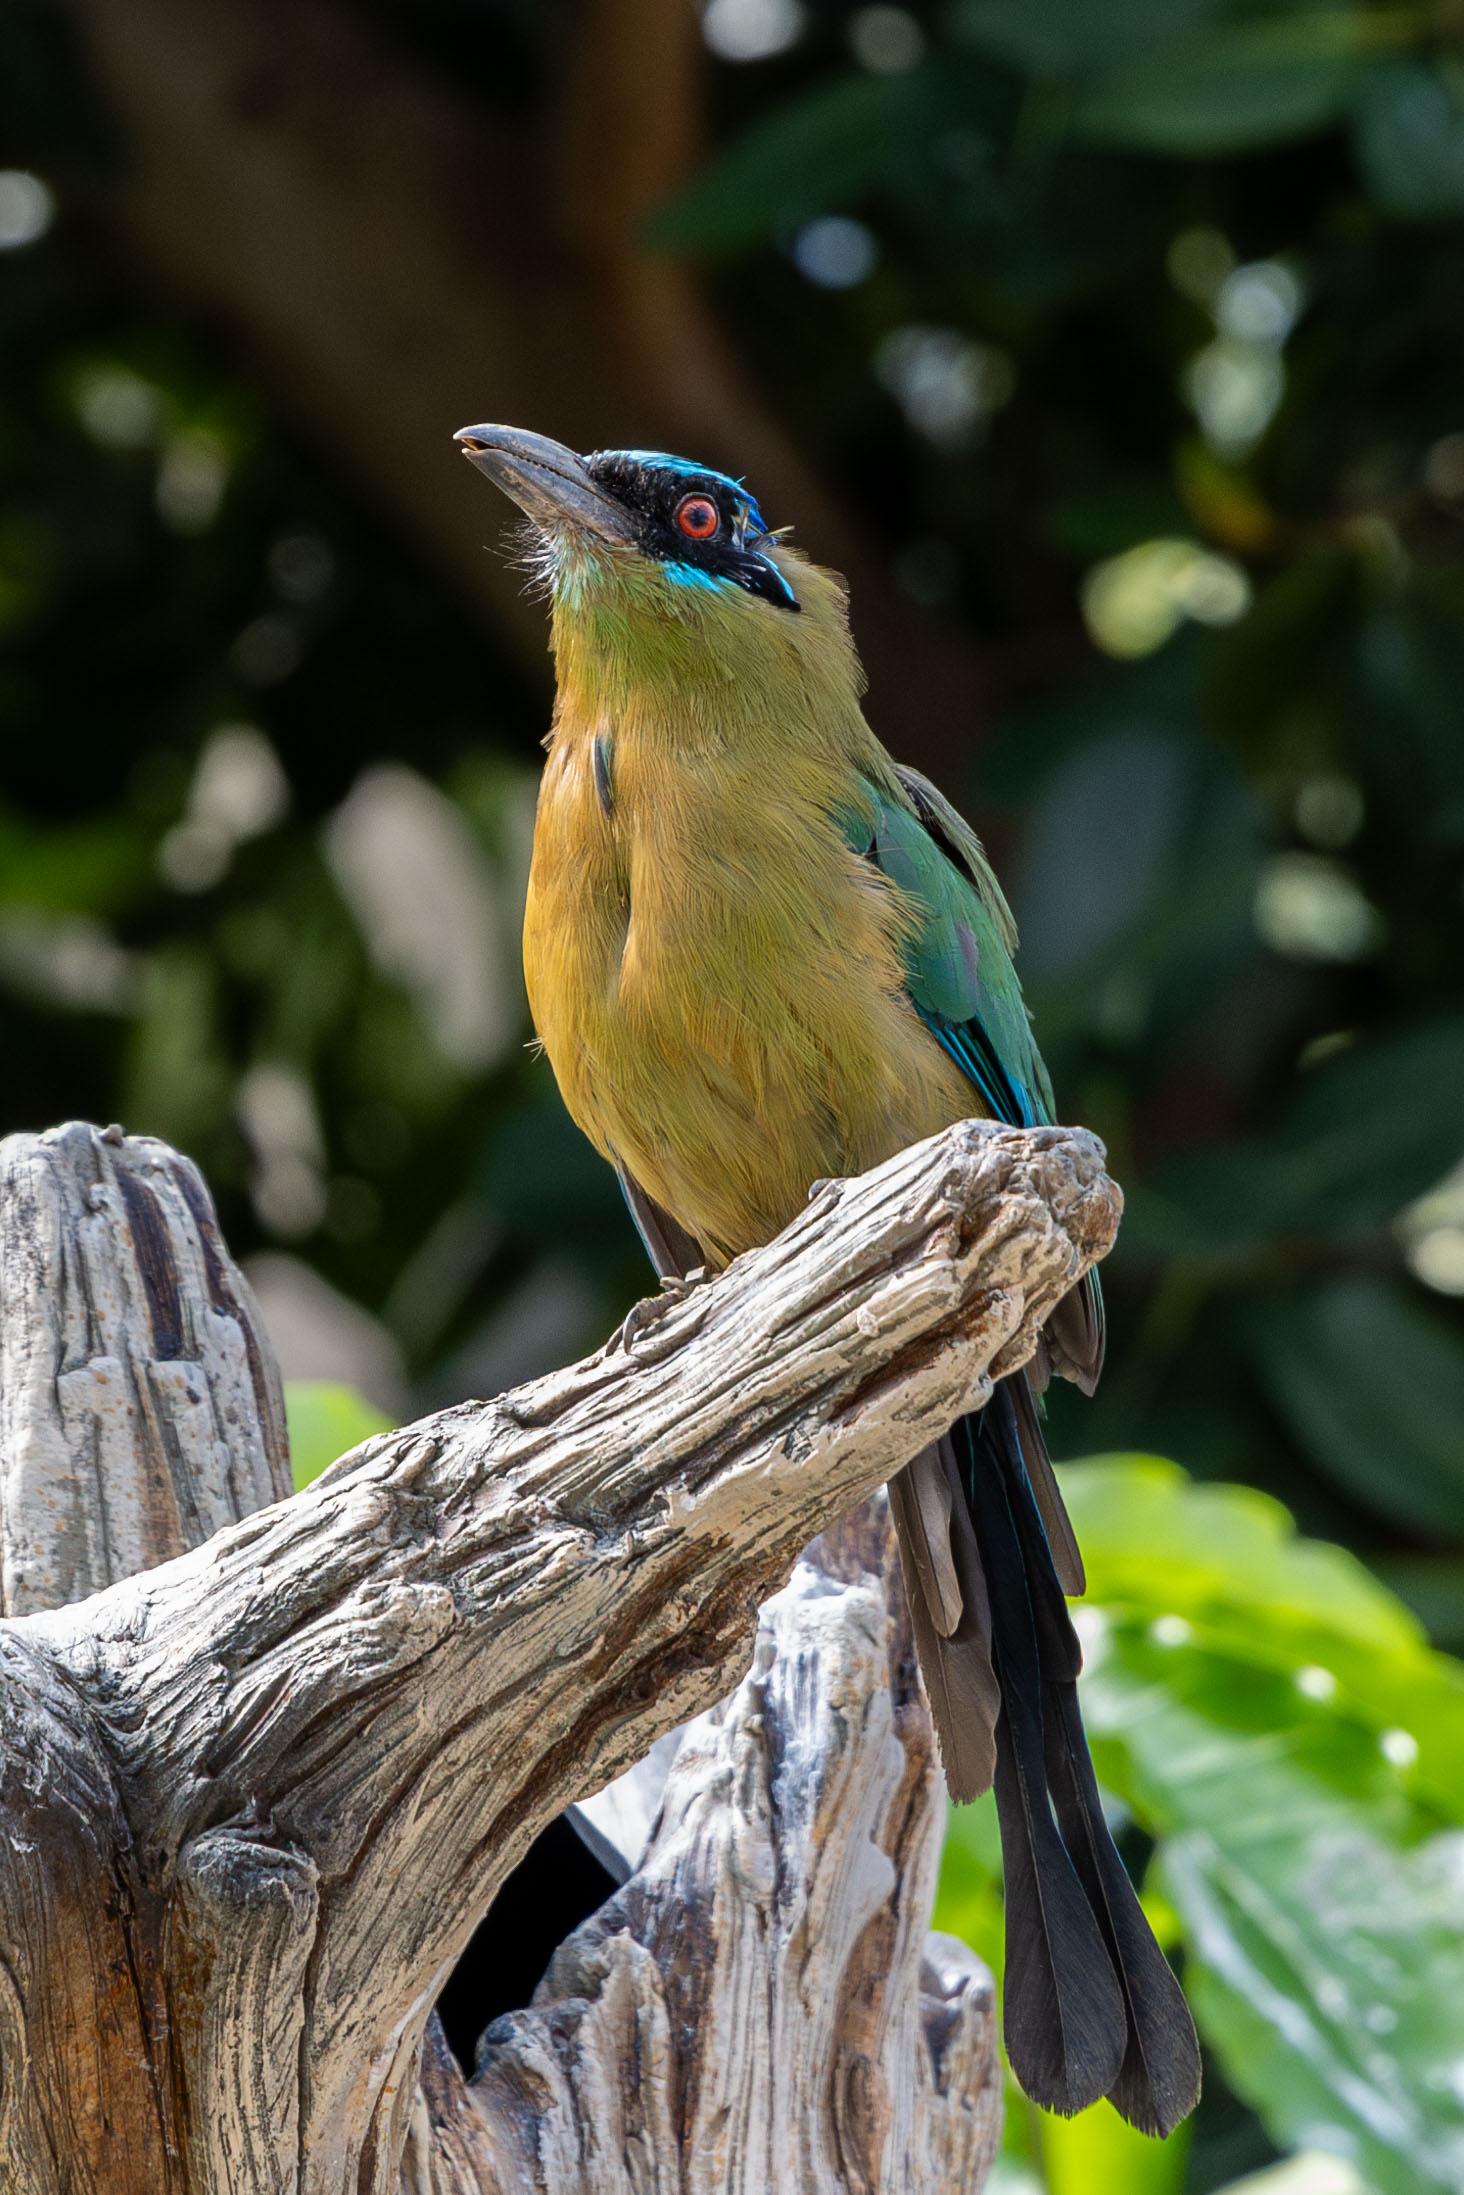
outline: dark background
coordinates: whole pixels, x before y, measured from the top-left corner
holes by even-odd
[[[1265,1487],[1388,1570],[1448,1641],[1464,1635],[1464,1189],[1405,1216],[1463,1148],[1464,676],[1464,62],[1413,15],[993,0],[917,12],[720,0],[700,29],[682,0],[572,8],[445,0],[428,7],[26,3],[0,9],[0,275],[0,1126],[36,1128],[76,1113],[170,1136],[203,1164],[239,1250],[274,1250],[261,1285],[296,1302],[304,1264],[379,1322],[343,1335],[339,1305],[311,1298],[325,1369],[350,1347],[383,1400],[436,1399],[531,1371],[592,1340],[645,1280],[615,1193],[524,1044],[514,931],[549,678],[540,613],[497,548],[507,512],[451,449],[456,425],[500,416],[591,445],[668,445],[747,474],[771,518],[849,573],[877,728],[964,803],[996,851],[1024,928],[1023,972],[1065,1115],[1102,1132],[1131,1209],[1107,1278],[1114,1341],[1099,1401],[1056,1409],[1060,1451],[1145,1446]]]
[[[606,5],[338,0],[6,0],[0,33],[0,1130],[84,1116],[166,1136],[200,1161],[297,1372],[346,1375],[392,1410],[497,1388],[592,1344],[647,1281],[611,1179],[567,1122],[527,1037],[514,934],[550,687],[542,613],[499,548],[508,513],[451,448],[456,426],[497,417],[591,446],[667,447],[746,475],[770,520],[849,574],[876,729],[962,803],[997,855],[1024,932],[1023,975],[1065,1117],[1104,1135],[1130,1211],[1106,1276],[1113,1340],[1098,1400],[1056,1400],[1057,1453],[1146,1448],[1266,1489],[1378,1568],[1448,1645],[1464,1642],[1464,1204],[1464,1069],[1464,48],[1456,13],[1167,0],[970,0],[908,10],[803,0],[606,0]]]

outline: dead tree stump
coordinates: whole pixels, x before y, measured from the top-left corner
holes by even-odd
[[[0,2179],[8,2195],[677,2195],[974,2190],[986,2172],[1000,2119],[989,1979],[963,1946],[928,1934],[943,1801],[878,1483],[1027,1355],[1051,1305],[1112,1241],[1119,1201],[1090,1136],[966,1123],[817,1198],[786,1233],[709,1284],[653,1300],[592,1358],[492,1401],[461,1405],[367,1443],[290,1499],[278,1373],[247,1287],[228,1257],[197,1171],[162,1144],[78,1125],[0,1144]],[[630,1881],[558,1951],[530,2009],[494,2024],[465,2080],[430,2014],[438,1991],[501,1881],[543,1825],[685,1728],[636,1777],[653,1833]]]

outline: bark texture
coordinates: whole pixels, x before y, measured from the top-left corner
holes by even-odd
[[[964,1944],[926,1931],[943,1831],[943,1802],[888,1513],[878,1496],[807,1549],[790,1584],[763,1604],[751,1669],[732,1698],[682,1732],[649,1846],[630,1882],[561,1948],[529,2012],[498,2021],[484,2039],[468,2114],[456,2124],[468,2167],[452,2187],[550,2188],[578,2195],[748,2195],[786,2188],[808,2195],[885,2190],[979,2190],[1001,2129],[1000,2079],[990,1978]]]
[[[280,1375],[251,1290],[222,1243],[208,1192],[193,1164],[158,1141],[75,1122],[42,1137],[14,1136],[0,1144],[0,1613],[18,1615],[72,1601],[184,1551],[292,1490]]]
[[[1112,1239],[1119,1203],[1091,1137],[964,1123],[858,1180],[826,1185],[792,1228],[709,1284],[651,1301],[591,1359],[488,1403],[463,1405],[366,1444],[308,1489],[79,1604],[5,1620],[0,1865],[0,2184],[20,2195],[82,2190],[376,2191],[971,2187],[994,2129],[989,2003],[973,1963],[923,1939],[939,1828],[934,1772],[881,1523],[835,1534],[766,1609],[752,1670],[728,1706],[683,1734],[642,1871],[559,1953],[535,2009],[490,2031],[476,2081],[464,2084],[428,2023],[436,1993],[502,1879],[544,1823],[725,1696],[747,1665],[759,1597],[784,1584],[799,1549],[1026,1356],[1050,1307]],[[28,1409],[44,1428],[62,1381],[114,1338],[136,1397],[156,1393],[152,1369],[175,1365],[203,1475],[255,1456],[232,1500],[277,1484],[273,1378],[244,1382],[248,1320],[195,1175],[169,1154],[74,1127],[4,1146],[6,1525]],[[117,1562],[52,1490],[70,1552],[53,1576],[85,1589]],[[189,1314],[157,1327],[162,1248],[188,1280]],[[79,1464],[51,1447],[58,1478],[98,1476],[94,1409],[77,1417]],[[185,1469],[153,1424],[137,1402],[135,1447]],[[18,1569],[43,1594],[40,1527],[27,1526]],[[91,1243],[108,1285],[94,1285],[71,1237],[111,1212]],[[16,1517],[41,1515],[34,1461]]]

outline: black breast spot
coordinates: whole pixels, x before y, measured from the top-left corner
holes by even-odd
[[[595,736],[592,745],[592,764],[595,789],[599,803],[607,819],[612,812],[612,787],[610,769],[610,742],[604,734]]]

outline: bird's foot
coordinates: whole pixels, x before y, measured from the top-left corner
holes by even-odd
[[[619,1344],[630,1355],[636,1354],[636,1343],[649,1335],[670,1313],[696,1290],[710,1282],[713,1274],[705,1264],[681,1276],[675,1275],[663,1276],[661,1294],[643,1299],[631,1307],[611,1345]]]

